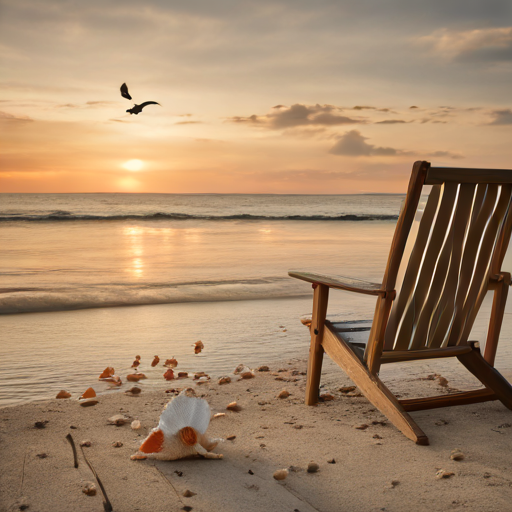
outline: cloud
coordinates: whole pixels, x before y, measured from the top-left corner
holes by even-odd
[[[180,125],[197,124],[203,124],[203,122],[199,121],[182,121],[174,123],[176,125]]]
[[[276,105],[270,113],[262,116],[252,115],[247,117],[235,116],[227,119],[231,122],[238,123],[256,124],[269,129],[276,130],[285,129],[303,126],[334,126],[350,124],[359,124],[367,122],[361,119],[354,119],[340,114],[343,109],[332,105],[315,105],[295,104],[289,107],[282,105]]]
[[[31,118],[27,116],[17,116],[6,112],[0,111],[0,121],[13,122],[32,122],[35,121]]]
[[[448,151],[436,151],[431,153],[426,154],[427,157],[433,157],[456,159],[461,159],[465,157],[461,154]]]
[[[433,52],[450,60],[464,62],[484,62],[491,63],[507,61],[512,61],[512,27],[496,27],[492,28],[479,29],[464,31],[453,31],[445,28],[432,33],[419,39],[420,43],[430,47]]]
[[[512,123],[512,110],[510,109],[506,109],[504,110],[496,110],[492,112],[493,117],[494,115],[494,120],[488,124],[493,125],[511,125]]]
[[[394,156],[402,154],[406,154],[406,152],[388,147],[377,147],[366,142],[365,141],[369,139],[363,136],[358,130],[351,130],[344,134],[329,151],[330,154],[349,156]]]
[[[409,121],[401,120],[384,120],[382,121],[377,122],[374,124],[401,124],[406,123]]]

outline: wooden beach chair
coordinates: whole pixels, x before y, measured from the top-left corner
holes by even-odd
[[[344,370],[370,402],[410,439],[421,445],[429,444],[428,438],[407,412],[419,410],[497,400],[512,410],[512,385],[493,367],[511,277],[511,273],[501,272],[501,265],[509,242],[512,225],[511,199],[512,193],[512,170],[472,169],[431,167],[429,163],[419,161],[414,164],[405,202],[397,223],[382,284],[338,276],[331,276],[291,270],[289,276],[313,283],[314,294],[305,404],[312,405],[318,401],[322,361],[324,351]],[[412,399],[397,399],[378,377],[381,364],[454,356],[485,385],[483,389]],[[373,322],[331,322],[326,319],[329,288],[377,296]],[[494,296],[484,354],[480,353],[478,343],[467,340],[482,302],[488,290],[493,290]],[[424,185],[433,185],[419,223],[413,223]],[[369,335],[366,343],[352,343],[355,334],[364,331]],[[410,232],[413,225],[418,228],[415,236]],[[405,248],[410,234],[413,239]]]

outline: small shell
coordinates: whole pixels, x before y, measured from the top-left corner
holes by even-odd
[[[236,401],[229,403],[226,408],[226,409],[234,412],[238,412],[242,409],[241,406],[238,405]]]
[[[80,399],[84,399],[96,397],[96,394],[93,388],[91,387],[89,387],[80,397]]]
[[[174,377],[174,373],[172,369],[170,367],[163,375],[164,378],[168,381],[172,380],[176,377]]]
[[[109,418],[108,421],[111,424],[118,426],[124,425],[129,419],[129,418],[121,414],[117,414]]]
[[[246,370],[248,371],[243,371],[240,375],[242,379],[249,379],[254,378],[255,375],[254,374],[251,370]]]
[[[291,395],[290,394],[287,390],[282,390],[278,395],[277,397],[281,399],[287,398]]]
[[[140,361],[141,357],[140,355],[136,355],[135,358],[135,359]]]
[[[223,376],[225,377],[221,377],[218,382],[219,385],[226,384],[231,382],[231,378],[228,376]]]
[[[151,364],[152,367],[154,367],[159,364],[160,358],[156,355],[155,355],[153,360]]]
[[[242,372],[247,366],[243,364],[239,364],[235,369],[233,372],[236,375]]]
[[[194,345],[194,350],[195,354],[198,354],[204,349],[204,345],[202,341],[197,341]]]
[[[134,368],[138,367],[140,364],[140,360],[136,360],[138,359],[134,360],[134,362],[133,362],[131,367]]]
[[[63,399],[70,398],[71,396],[71,395],[68,391],[64,390],[62,390],[57,394],[56,398],[59,399]]]
[[[97,491],[96,488],[95,484],[91,482],[85,482],[82,487],[82,492],[87,495],[90,496],[95,496]]]
[[[185,490],[182,495],[185,497],[191,497],[196,495],[198,493],[195,493],[189,490]]]
[[[205,377],[207,381],[208,380],[210,379],[209,375],[208,375],[204,372],[197,372],[194,376],[194,380],[201,380],[199,379],[205,380]]]
[[[449,472],[443,469],[442,469],[438,471],[437,470],[435,477],[437,479],[449,478],[450,477],[454,475],[454,473],[453,472]]]
[[[104,379],[109,377],[115,374],[115,371],[113,367],[107,367],[102,373],[99,377],[99,379]]]
[[[213,419],[219,418],[221,417],[225,417],[226,415],[226,413],[217,413],[213,415]]]
[[[115,375],[111,375],[111,376],[105,378],[101,378],[100,380],[106,382],[108,382],[114,385],[119,386],[122,384],[122,381],[119,376]]]
[[[188,372],[178,372],[178,377],[176,378],[188,378]]]
[[[119,441],[116,441],[112,443],[112,447],[116,447],[116,448],[124,446],[123,445],[123,443]]]
[[[451,451],[450,460],[460,461],[464,459],[465,457],[464,453],[459,449],[457,448]]]
[[[277,480],[285,480],[288,475],[288,469],[279,469],[281,470],[276,470],[273,475],[273,478]]]
[[[137,395],[141,393],[141,389],[137,387],[133,387],[126,391],[125,390],[125,394]]]
[[[127,380],[130,381],[138,382],[139,380],[147,378],[143,373],[138,373],[138,372],[136,373],[127,375]]]
[[[260,372],[267,372],[269,371],[269,367],[265,365],[261,366],[257,369]]]
[[[141,428],[141,424],[139,420],[133,420],[131,424],[131,429],[133,430],[137,430]]]
[[[319,466],[318,464],[314,462],[310,462],[308,465],[307,470],[308,473],[314,473],[318,471],[319,470]]]
[[[92,444],[90,440],[84,440],[80,442],[80,446],[86,447],[90,447]]]
[[[95,397],[87,399],[81,400],[79,400],[79,402],[81,407],[88,407],[93,406],[99,403],[99,402]]]
[[[320,398],[320,401],[330,401],[334,400],[335,397],[331,394],[327,392],[322,394],[321,394],[319,398]]]
[[[165,360],[164,366],[168,367],[173,368],[177,367],[178,363],[178,362],[174,357],[170,359]]]

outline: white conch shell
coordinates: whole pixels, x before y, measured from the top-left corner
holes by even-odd
[[[149,436],[145,439],[138,452],[130,458],[135,459],[142,459],[146,458],[164,460],[174,460],[199,454],[207,458],[223,458],[222,454],[208,453],[217,446],[219,440],[207,438],[205,434],[210,421],[210,408],[208,402],[204,399],[188,396],[185,389],[181,394],[172,399],[162,413],[158,426],[150,432]]]

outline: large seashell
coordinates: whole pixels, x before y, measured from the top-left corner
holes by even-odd
[[[96,397],[96,394],[93,388],[91,387],[89,387],[80,397],[80,399],[84,399]]]
[[[181,394],[170,401],[162,413],[158,426],[151,431],[149,435],[143,442],[138,452],[130,457],[135,460],[146,458],[165,460],[174,460],[199,454],[207,458],[223,458],[220,454],[208,453],[218,444],[206,438],[205,433],[210,421],[210,408],[205,399],[187,396],[185,389]]]
[[[175,379],[173,370],[170,367],[163,375],[164,377],[167,381]]]
[[[59,399],[63,399],[70,398],[72,394],[65,390],[61,390],[57,395],[56,398]]]
[[[199,354],[204,348],[204,345],[202,341],[196,341],[194,345],[194,350],[195,354]]]
[[[160,358],[157,356],[159,355],[155,355],[153,360],[151,364],[152,367],[154,367],[159,364]]]
[[[115,374],[115,371],[113,367],[107,367],[102,373],[99,377],[99,379],[105,379]]]
[[[178,366],[178,362],[174,357],[170,359],[165,360],[164,366],[172,368],[174,368]]]

